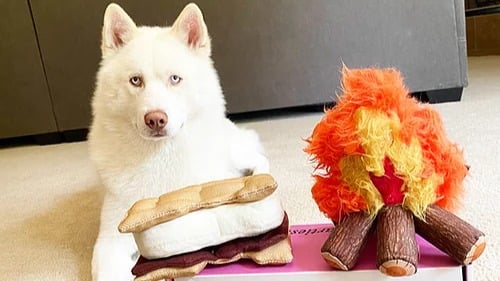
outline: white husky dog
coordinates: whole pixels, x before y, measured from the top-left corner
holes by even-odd
[[[236,127],[225,115],[225,102],[217,75],[212,63],[210,39],[200,9],[194,4],[187,5],[171,27],[137,27],[131,18],[117,4],[110,4],[105,11],[102,35],[102,60],[92,104],[93,110],[93,121],[89,136],[89,146],[91,158],[96,166],[106,190],[101,216],[100,229],[93,253],[92,272],[94,280],[117,281],[134,279],[130,271],[137,259],[137,248],[131,235],[118,233],[117,226],[134,202],[142,198],[156,196],[189,185],[215,180],[240,176],[249,173],[268,172],[269,166],[256,133]]]

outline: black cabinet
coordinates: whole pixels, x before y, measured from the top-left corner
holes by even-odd
[[[52,109],[51,100],[38,47],[34,28],[28,3],[27,1],[7,0],[0,0],[0,23],[0,138],[39,134],[57,131],[56,121]]]
[[[464,2],[460,0],[367,1],[363,0],[342,1],[322,0],[196,0],[204,14],[212,42],[215,65],[219,73],[229,113],[237,113],[326,103],[334,101],[339,88],[339,77],[342,62],[351,67],[396,67],[400,69],[410,90],[431,101],[456,100],[460,98],[462,88],[467,85],[467,73]],[[2,8],[0,22],[1,69],[0,102],[0,138],[49,132],[63,132],[88,128],[91,120],[90,104],[100,57],[100,35],[104,10],[109,1],[97,0],[31,0],[27,1],[1,0]],[[171,24],[182,9],[191,0],[116,0],[139,25],[160,25]]]

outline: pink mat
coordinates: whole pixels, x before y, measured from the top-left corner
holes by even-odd
[[[314,272],[329,271],[333,270],[330,266],[326,264],[321,255],[320,250],[329,233],[333,226],[330,224],[312,224],[308,225],[299,225],[291,226],[290,230],[294,259],[292,263],[281,266],[259,266],[250,261],[245,260],[235,263],[222,266],[208,266],[198,275],[244,274],[298,272]],[[419,246],[420,256],[418,266],[420,268],[443,267],[456,267],[460,265],[444,253],[417,235],[417,242]],[[373,234],[362,253],[354,270],[376,270],[376,240]]]

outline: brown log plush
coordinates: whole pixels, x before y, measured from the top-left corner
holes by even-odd
[[[366,243],[375,218],[367,216],[364,212],[356,212],[345,216],[333,230],[321,249],[322,255],[326,262],[333,267],[342,270],[350,270],[355,266],[360,254]]]
[[[413,220],[413,214],[409,211],[405,209],[400,205],[384,206],[380,211],[378,215],[377,230],[377,266],[382,273],[392,276],[407,276],[416,273],[418,258],[418,247],[415,235],[415,228]]]
[[[480,231],[471,225],[450,212],[447,211],[436,205],[430,205],[425,212],[425,222],[415,217],[415,224],[417,233],[435,246],[455,259],[461,264],[465,265],[469,264],[481,255],[485,248],[485,235]]]

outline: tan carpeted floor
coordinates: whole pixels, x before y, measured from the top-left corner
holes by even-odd
[[[2,201],[0,205],[0,280],[90,280],[90,263],[93,244],[97,234],[99,209],[102,199],[98,178],[88,159],[86,142],[45,146],[28,146],[0,149],[0,194]],[[476,57],[469,60],[469,87],[465,90],[462,102],[434,105],[442,114],[450,138],[463,145],[471,171],[466,183],[467,196],[464,207],[458,214],[488,235],[488,245],[484,255],[474,264],[475,280],[500,280],[500,219],[498,214],[500,201],[500,57]],[[272,173],[280,184],[279,191],[292,224],[328,222],[319,212],[310,195],[312,165],[302,150],[305,145],[303,138],[307,138],[322,114],[295,114],[242,123],[243,126],[256,129],[260,134],[270,158]]]

